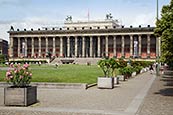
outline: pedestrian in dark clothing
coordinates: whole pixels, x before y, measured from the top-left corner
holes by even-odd
[[[154,70],[152,65],[151,64],[149,69],[151,74],[152,74]]]

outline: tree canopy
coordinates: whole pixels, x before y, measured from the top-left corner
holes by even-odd
[[[156,25],[155,32],[154,30],[156,36],[161,38],[161,61],[166,62],[164,63],[172,64],[173,62],[173,0],[171,0],[170,4],[163,6],[161,13],[161,18],[156,21]]]

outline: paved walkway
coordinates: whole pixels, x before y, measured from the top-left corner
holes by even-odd
[[[157,77],[148,93],[144,100],[143,104],[142,105],[139,110],[138,109],[137,115],[173,115],[173,76],[160,76],[158,77]]]
[[[3,88],[0,88],[0,115],[55,115],[108,115],[134,115],[136,114],[143,103],[143,100],[156,77],[148,72],[149,73],[144,73],[135,77],[124,82],[121,82],[121,84],[115,88],[111,90],[109,89],[97,89],[97,87],[93,87],[87,90],[76,89],[50,89],[38,88],[38,97],[39,103],[36,104],[29,107],[5,107],[3,104]],[[143,111],[142,110],[139,112],[143,114]]]

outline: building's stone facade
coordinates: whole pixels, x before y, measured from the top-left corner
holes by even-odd
[[[110,27],[110,21],[108,26],[104,25],[100,26],[98,21],[95,27],[93,23],[92,26],[87,27],[81,26],[80,21],[77,27],[71,25],[68,28],[68,24],[62,28],[47,28],[35,30],[31,29],[32,30],[11,30],[8,32],[10,37],[10,57],[13,58],[25,57],[30,58],[45,58],[49,51],[52,57],[74,58],[72,57],[81,58],[98,58],[107,56],[111,57],[122,58],[120,57],[127,58],[131,58],[135,57],[145,59],[155,59],[159,54],[160,50],[159,43],[159,39],[154,36],[154,27],[146,26],[148,27],[126,27],[113,24]]]
[[[7,58],[8,54],[8,41],[4,40],[5,39],[0,39],[0,54],[5,55]]]

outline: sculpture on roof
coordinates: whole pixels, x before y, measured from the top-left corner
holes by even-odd
[[[65,20],[68,21],[72,21],[72,16],[67,16]]]
[[[112,14],[110,13],[108,14],[106,14],[106,19],[109,20],[113,18]]]
[[[10,31],[14,31],[14,29],[12,25],[10,28]]]

